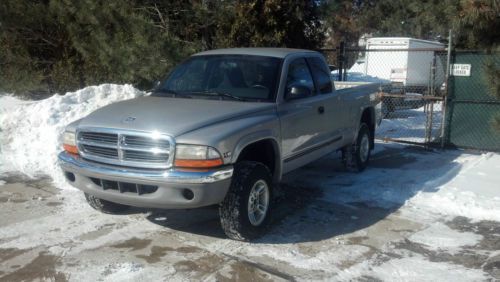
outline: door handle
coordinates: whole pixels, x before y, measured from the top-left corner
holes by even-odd
[[[318,108],[318,112],[319,114],[323,114],[325,111],[325,110],[324,106],[319,106]]]

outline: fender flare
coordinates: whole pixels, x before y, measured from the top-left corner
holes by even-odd
[[[273,174],[273,181],[277,182],[281,180],[282,167],[282,163],[280,143],[279,144],[278,139],[275,135],[272,130],[268,129],[254,132],[246,135],[239,139],[232,151],[231,163],[236,163],[241,153],[247,146],[260,141],[265,140],[271,140],[275,154],[275,168]]]

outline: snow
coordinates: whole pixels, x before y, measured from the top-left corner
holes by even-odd
[[[425,112],[423,106],[415,109],[397,109],[384,118],[376,132],[376,137],[382,139],[396,139],[404,141],[423,143],[426,141],[426,124],[429,119],[430,122],[430,114]],[[429,133],[429,140],[432,141],[436,140],[440,136],[442,119],[441,110],[441,103],[436,103],[433,108],[432,121],[432,129]],[[405,104],[409,105],[416,104],[412,102],[412,99],[418,103],[419,99],[414,97],[418,96],[414,94],[405,100]]]
[[[60,137],[66,125],[87,115],[97,109],[114,102],[121,100],[130,99],[145,94],[130,85],[122,85],[105,84],[97,86],[92,86],[73,92],[67,93],[63,96],[56,94],[49,98],[39,101],[23,101],[11,96],[0,96],[0,172],[20,172],[30,177],[46,174],[65,187],[60,171],[57,165],[57,154],[61,149]]]
[[[283,252],[282,248],[276,247],[272,245],[268,245],[264,248],[261,246],[254,247],[256,246],[248,245],[245,252],[252,253],[258,253],[269,257],[273,259],[282,261],[294,267],[319,271],[323,270],[325,265],[329,265],[331,267],[339,267],[343,261],[347,260],[351,261],[355,261],[363,258],[363,255],[370,252],[370,248],[365,246],[357,245],[347,245],[335,246],[317,253],[313,256],[302,254],[300,251],[293,247],[289,248],[286,252]]]
[[[428,228],[411,235],[408,239],[417,243],[422,244],[429,248],[433,250],[440,251],[447,250],[452,252],[460,249],[467,246],[471,246],[475,245],[480,242],[483,236],[469,232],[460,232],[452,229],[442,223],[438,222]]]
[[[419,255],[413,255],[415,256],[391,260],[379,266],[372,266],[367,275],[371,275],[383,281],[435,281],[439,280],[444,281],[452,281],[456,282],[465,281],[485,281],[487,278],[482,271],[470,269],[459,265],[442,262],[432,262]]]
[[[493,153],[483,153],[469,154],[458,151],[451,151],[448,155],[438,151],[425,154],[419,154],[404,151],[404,145],[395,145],[389,150],[396,154],[403,152],[405,159],[411,160],[418,157],[418,162],[406,165],[402,164],[392,169],[397,177],[388,178],[386,169],[370,169],[369,173],[361,173],[354,178],[350,175],[342,175],[333,179],[325,178],[320,175],[311,176],[323,187],[326,192],[325,198],[331,201],[341,201],[345,203],[356,202],[372,202],[378,206],[389,207],[405,205],[417,216],[422,216],[422,212],[441,214],[449,217],[464,216],[476,220],[489,220],[500,221],[500,191],[497,187],[500,182],[500,155]],[[391,161],[391,154],[384,156],[374,157],[375,161]],[[347,187],[339,187],[338,183],[353,183]]]
[[[389,80],[384,79],[364,74],[365,73],[357,72],[347,71],[346,76],[346,81],[357,82],[366,82],[387,83],[391,83],[391,81]],[[331,77],[333,81],[338,81],[339,76],[338,71],[338,70],[333,70],[335,71],[331,71]]]
[[[418,206],[421,209],[427,209],[440,214],[455,216],[463,216],[476,220],[489,220],[500,221],[500,191],[497,184],[500,183],[500,155],[492,153],[483,153],[483,154],[472,156],[460,156],[456,161],[458,165],[455,170],[450,170],[448,176],[443,170],[443,178],[447,178],[448,182],[443,185],[433,182],[426,183],[431,190],[433,188],[438,189],[438,193],[419,193],[408,202],[414,206]]]

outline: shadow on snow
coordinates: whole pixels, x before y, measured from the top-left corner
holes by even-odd
[[[285,176],[281,184],[275,189],[270,229],[266,235],[254,242],[277,244],[319,241],[366,228],[382,220],[399,209],[408,200],[420,192],[429,193],[436,192],[440,186],[454,178],[460,169],[460,164],[453,161],[460,155],[460,151],[448,151],[444,152],[430,151],[421,148],[392,144],[377,144],[377,148],[372,155],[369,167],[362,174],[346,172],[342,165],[338,154],[329,155]],[[178,210],[147,210],[148,214],[147,219],[156,224],[180,231],[219,238],[225,238],[219,222],[217,206],[196,209]],[[145,212],[141,209],[131,209],[130,213]]]

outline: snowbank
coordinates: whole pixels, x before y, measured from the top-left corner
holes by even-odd
[[[40,101],[23,101],[11,96],[0,96],[0,173],[13,172],[20,172],[30,177],[41,175],[48,175],[58,182],[63,179],[57,164],[57,154],[61,149],[60,137],[66,125],[85,116],[99,108],[119,100],[125,100],[144,95],[144,92],[140,91],[129,85],[122,85],[105,84],[97,86],[92,86],[73,92],[68,93],[64,96],[56,95]]]

